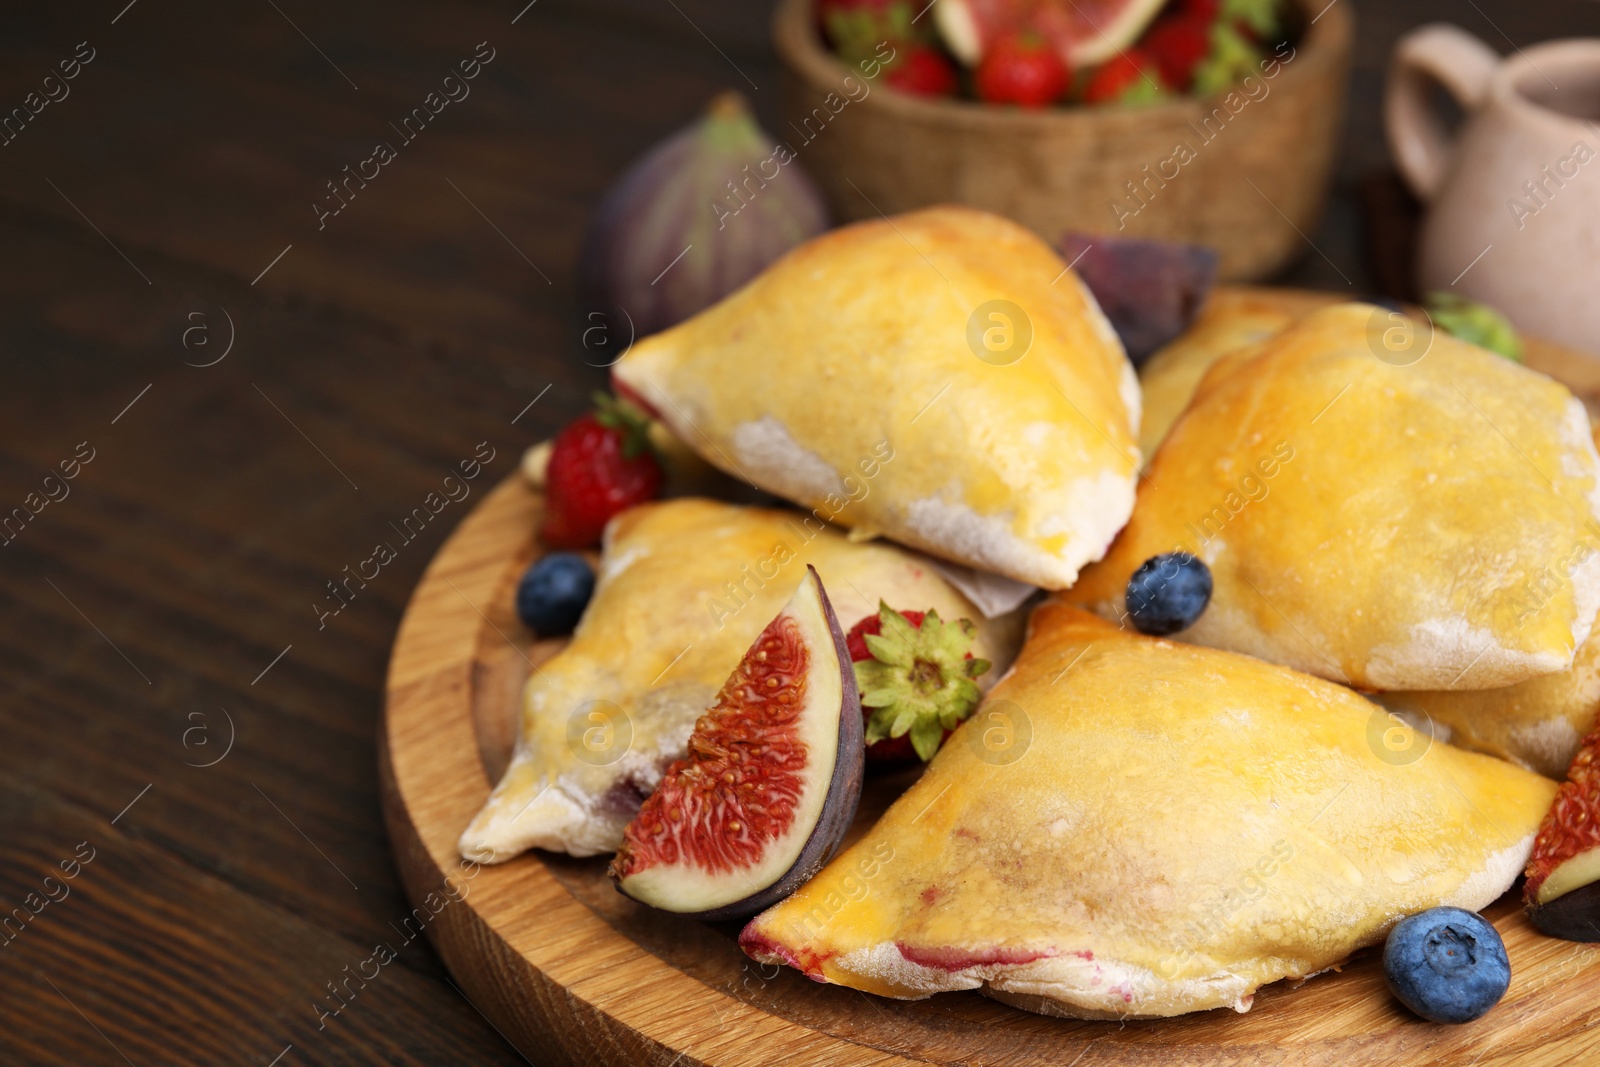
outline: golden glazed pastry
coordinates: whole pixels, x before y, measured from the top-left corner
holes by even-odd
[[[1378,358],[1388,313],[1368,305],[1345,304],[1314,312],[1257,347],[1227,354],[1211,371],[1148,467],[1133,517],[1104,561],[1087,571],[1069,597],[1111,618],[1122,615],[1128,576],[1152,555],[1182,549],[1209,563],[1216,587],[1210,606],[1181,639],[1251,654],[1370,690],[1485,689],[1567,669],[1600,608],[1600,526],[1597,517],[1600,464],[1581,403],[1551,379],[1439,332],[1423,358],[1404,367]]]
[[[1427,691],[1381,695],[1380,700],[1418,722],[1429,719],[1448,728],[1451,742],[1498,756],[1562,781],[1582,739],[1594,727],[1600,706],[1600,626],[1593,625],[1568,670],[1497,689],[1466,691]],[[1600,534],[1590,542],[1595,551],[1600,551]],[[1600,435],[1600,428],[1591,424],[1591,436]],[[1530,608],[1537,604],[1537,593],[1528,600]]]
[[[1169,429],[1187,406],[1208,369],[1224,354],[1263,341],[1315,305],[1286,308],[1284,296],[1275,292],[1270,297],[1250,289],[1231,289],[1213,292],[1198,317],[1184,333],[1152,355],[1142,366],[1139,373],[1142,396],[1142,414],[1139,441],[1142,455],[1149,461]]]
[[[509,768],[459,842],[463,856],[481,862],[505,862],[531,846],[585,857],[619,848],[624,828],[670,762],[683,756],[689,733],[751,644],[789,599],[807,563],[816,566],[843,627],[877,611],[880,598],[900,610],[936,609],[944,619],[971,618],[977,629],[973,653],[998,665],[981,683],[991,682],[1012,658],[1022,629],[1020,613],[988,621],[925,560],[888,543],[855,544],[811,516],[692,498],[638,506],[617,517],[608,527],[594,595],[567,647],[533,671],[524,693],[519,739]]]
[[[1498,756],[1555,779],[1563,779],[1583,737],[1594,727],[1600,703],[1600,636],[1593,629],[1568,670],[1496,689],[1464,691],[1425,691],[1384,694],[1379,698],[1388,706],[1418,722],[1418,714],[1449,728],[1448,738],[1454,744]]]
[[[613,369],[619,386],[640,398],[712,464],[862,533],[881,534],[953,561],[1055,589],[1071,584],[1082,565],[1100,557],[1132,508],[1139,401],[1137,382],[1114,333],[1085,287],[1043,240],[1008,220],[969,208],[941,207],[838,229],[799,246],[726,300],[665,332],[640,341]]]
[[[1380,737],[1397,728],[1382,709],[1346,688],[1253,658],[1140,636],[1058,602],[1036,610],[1027,641],[1011,672],[871,831],[790,898],[753,919],[740,942],[757,959],[796,966],[813,978],[899,999],[974,988],[1029,1010],[1080,1018],[1159,1017],[1219,1007],[1247,1010],[1261,984],[1319,973],[1380,939],[1400,917],[1443,904],[1479,910],[1502,894],[1518,876],[1555,784],[1499,760],[1438,744],[1397,751]]]

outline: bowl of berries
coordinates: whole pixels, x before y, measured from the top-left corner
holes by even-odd
[[[1013,217],[1053,242],[1067,231],[1210,245],[1219,252],[1221,278],[1248,281],[1268,276],[1305,251],[1300,233],[1314,230],[1326,202],[1351,62],[1354,16],[1345,0],[926,0],[781,0],[774,19],[774,42],[784,69],[785,136],[779,162],[800,158],[842,220],[862,219],[948,201],[968,204]]]

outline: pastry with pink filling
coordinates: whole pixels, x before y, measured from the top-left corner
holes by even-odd
[[[1032,1011],[1081,1018],[1162,1017],[1223,1006],[1244,1012],[1265,983],[1316,975],[1381,939],[1399,918],[1440,905],[1483,908],[1515,882],[1554,793],[1554,783],[1510,764],[1410,735],[1386,711],[1345,687],[1242,655],[1140,636],[1056,602],[1035,611],[1027,642],[1012,669],[872,830],[791,897],[753,919],[740,942],[755,959],[793,966],[814,979],[910,1000],[970,988]]]

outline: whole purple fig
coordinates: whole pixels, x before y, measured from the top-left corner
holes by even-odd
[[[1218,252],[1202,246],[1154,240],[1071,233],[1063,238],[1062,255],[1073,264],[1120,337],[1131,361],[1137,366],[1184,331],[1199,312],[1216,279]]]
[[[827,210],[811,179],[798,168],[794,151],[759,128],[741,95],[731,91],[715,96],[703,117],[655,147],[630,167],[603,199],[586,233],[579,269],[579,295],[585,312],[625,315],[637,337],[665,329],[727,296],[792,247],[828,228]]]

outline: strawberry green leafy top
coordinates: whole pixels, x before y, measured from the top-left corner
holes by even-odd
[[[977,630],[969,619],[946,623],[931,609],[917,628],[902,614],[880,601],[881,634],[866,634],[865,641],[872,658],[854,664],[862,705],[873,710],[865,731],[868,744],[910,734],[911,744],[923,761],[931,760],[946,733],[972,714],[982,696],[974,680],[990,669],[990,662],[969,655]]]

